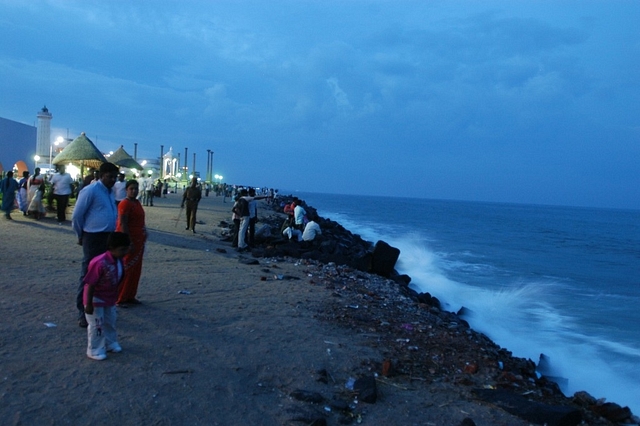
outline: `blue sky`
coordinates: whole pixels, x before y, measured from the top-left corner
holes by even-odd
[[[31,124],[45,103],[54,117],[52,136],[85,133],[105,152],[123,145],[131,155],[137,142],[139,158],[160,156],[160,144],[182,154],[187,146],[190,166],[195,151],[199,170],[204,174],[207,148],[214,151],[214,171],[231,183],[275,187],[281,190],[623,208],[640,209],[640,1],[363,1],[14,1],[0,0],[0,117]]]

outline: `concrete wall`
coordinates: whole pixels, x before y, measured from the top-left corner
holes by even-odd
[[[2,165],[5,173],[13,168],[15,164],[21,161],[32,171],[34,167],[34,158],[37,139],[37,127],[21,123],[0,117],[0,162]],[[43,162],[49,162],[47,157]],[[19,172],[23,172],[22,167]]]

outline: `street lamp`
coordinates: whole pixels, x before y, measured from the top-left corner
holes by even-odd
[[[60,143],[61,145],[64,141],[64,138],[60,136],[59,136],[53,144],[50,144],[50,155],[49,168],[51,172],[52,160],[53,156],[52,155],[53,147],[54,143],[57,147]]]
[[[35,164],[35,168],[37,168],[38,165],[38,161],[40,161],[40,156],[36,154],[34,157]]]

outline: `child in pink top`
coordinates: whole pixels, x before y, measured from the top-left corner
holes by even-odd
[[[93,258],[89,264],[84,280],[84,286],[83,299],[85,316],[88,323],[87,331],[88,337],[87,357],[96,360],[103,360],[107,357],[105,352],[120,352],[122,349],[117,341],[116,325],[116,304],[119,286],[124,276],[124,269],[122,257],[128,253],[131,242],[128,235],[120,232],[112,232],[109,236],[107,245],[108,250],[104,253]]]

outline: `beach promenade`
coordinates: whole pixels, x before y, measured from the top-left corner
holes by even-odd
[[[355,308],[352,301],[341,301],[340,283],[327,284],[325,276],[334,273],[319,265],[294,259],[252,259],[250,255],[240,255],[219,239],[219,221],[230,221],[232,205],[215,196],[203,197],[198,212],[197,234],[186,231],[184,217],[175,223],[180,210],[180,195],[169,194],[168,198],[155,198],[153,207],[145,208],[149,234],[138,297],[144,304],[118,309],[117,330],[123,351],[99,362],[86,358],[86,330],[77,326],[74,302],[82,255],[69,222],[60,226],[52,215],[37,222],[14,211],[14,221],[1,221],[0,270],[0,423],[7,425],[59,424],[156,425],[267,425],[338,424],[347,421],[373,425],[458,425],[471,418],[476,425],[525,425],[530,424],[496,406],[471,399],[468,387],[448,380],[378,376],[378,397],[376,403],[354,402],[355,392],[346,386],[350,379],[374,375],[385,359],[384,348],[373,327],[356,332],[340,323],[338,308],[364,311],[366,299]],[[302,400],[300,389],[324,400],[315,403]],[[368,274],[352,272],[362,281]],[[381,313],[367,312],[374,319]]]

